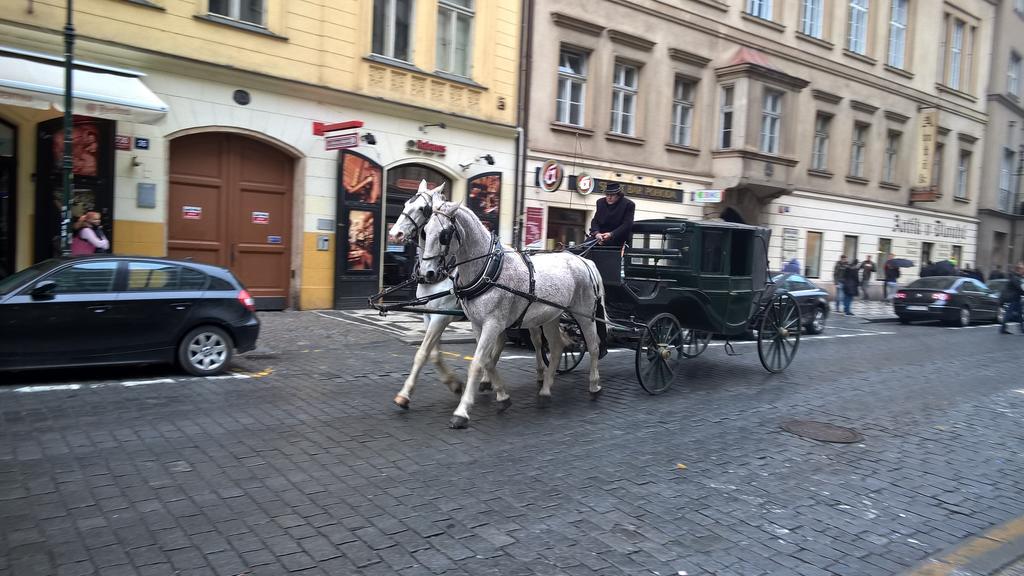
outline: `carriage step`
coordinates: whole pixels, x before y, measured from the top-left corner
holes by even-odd
[[[734,346],[731,341],[727,340],[724,343],[724,347],[725,351],[728,356],[738,356],[743,354],[735,350]]]

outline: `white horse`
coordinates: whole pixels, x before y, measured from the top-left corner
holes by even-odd
[[[597,316],[604,320],[604,289],[595,263],[568,252],[542,253],[531,256],[532,269],[525,257],[493,240],[490,232],[467,207],[446,202],[442,195],[434,193],[432,197],[432,215],[423,229],[420,264],[421,272],[428,282],[455,271],[456,293],[461,296],[463,311],[471,322],[477,338],[477,345],[461,400],[450,421],[451,428],[466,428],[478,385],[485,373],[489,372],[500,410],[506,408],[511,401],[495,368],[503,347],[505,330],[516,323],[531,329],[531,337],[540,354],[540,335],[534,336],[540,326],[550,345],[549,355],[552,360],[543,372],[543,379],[539,394],[540,404],[548,404],[554,377],[564,344],[559,327],[559,318],[564,309],[573,314],[581,327],[590,356],[589,392],[594,399],[601,391],[598,369],[599,350]]]
[[[439,345],[441,335],[447,327],[457,317],[449,314],[423,314],[425,330],[424,338],[415,355],[412,368],[401,389],[394,398],[394,403],[401,408],[407,410],[415,387],[418,376],[428,358],[432,359],[440,373],[444,384],[456,395],[463,393],[463,384],[444,363]],[[422,180],[416,194],[406,202],[401,215],[389,231],[389,238],[395,242],[416,242],[423,227],[431,216],[433,194],[443,197],[443,184],[433,189],[429,189],[426,181]],[[427,308],[439,310],[459,310],[458,300],[451,292],[454,285],[451,279],[445,276],[432,283],[418,282],[416,293],[417,299],[448,292],[446,296],[433,300],[426,305]],[[486,380],[481,386],[482,391],[490,388]]]

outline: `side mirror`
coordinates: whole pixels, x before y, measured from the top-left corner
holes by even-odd
[[[49,280],[44,280],[34,285],[30,293],[31,297],[35,300],[45,300],[52,299],[57,287],[56,282]]]

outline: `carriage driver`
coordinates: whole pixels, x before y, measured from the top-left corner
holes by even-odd
[[[606,246],[621,246],[630,238],[635,212],[635,204],[630,199],[625,198],[620,184],[616,182],[607,182],[604,188],[605,197],[596,201],[596,211],[590,226],[590,236],[596,238],[599,244]]]

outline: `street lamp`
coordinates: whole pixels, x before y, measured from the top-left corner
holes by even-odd
[[[73,78],[73,49],[75,32],[72,21],[73,5],[73,0],[67,0],[67,7],[66,24],[64,28],[65,52],[65,84],[64,107],[64,147],[62,164],[63,201],[62,205],[60,233],[60,245],[61,255],[70,255],[69,228],[71,215],[70,209],[73,181]]]

